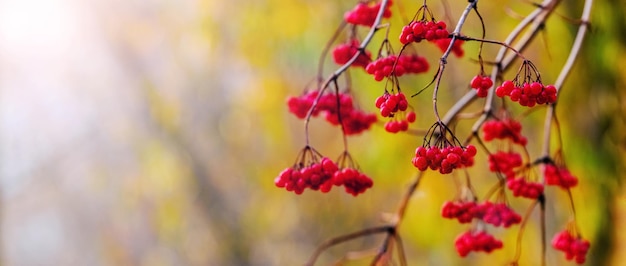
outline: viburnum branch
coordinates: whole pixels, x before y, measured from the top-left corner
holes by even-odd
[[[545,0],[541,5],[542,7],[538,8],[533,11],[519,23],[516,27],[507,37],[503,43],[511,45],[527,27],[530,27],[525,36],[518,41],[516,46],[511,46],[517,51],[521,53],[529,44],[533,36],[535,36],[544,24],[548,16],[560,0]],[[476,98],[476,90],[470,90],[452,106],[444,116],[442,120],[445,124],[449,123]],[[496,81],[500,74],[508,69],[516,56],[505,58],[506,53],[509,49],[503,46],[498,53],[494,61],[496,66],[493,70],[491,76],[492,80]],[[495,94],[494,90],[490,88],[483,110],[483,115],[474,125],[473,130],[477,130],[491,113],[492,104]]]
[[[341,113],[341,99],[340,95],[339,86],[336,79],[333,82],[335,88],[336,98],[337,115],[337,119],[341,129],[342,133],[344,148],[345,152],[346,151],[348,150],[348,146],[346,130],[343,121]]]
[[[305,265],[310,266],[314,265],[317,259],[322,252],[331,247],[338,244],[358,238],[370,235],[388,232],[393,231],[393,226],[386,225],[382,226],[369,228],[341,236],[330,239],[326,241],[319,246]]]
[[[324,92],[332,81],[335,80],[353,64],[357,59],[365,50],[364,50],[371,41],[380,24],[386,8],[388,4],[389,0],[382,0],[380,8],[377,14],[374,22],[367,35],[360,44],[358,48],[359,52],[354,54],[350,60],[333,72],[331,76],[327,78],[325,82],[318,88],[318,94],[314,101],[305,118],[304,125],[305,123],[305,139],[306,145],[309,145],[309,123],[314,111],[318,104]]]
[[[529,218],[532,213],[532,212],[537,205],[539,201],[535,200],[528,209],[525,214],[523,218],[519,228],[516,242],[516,246],[515,255],[513,261],[513,265],[517,265],[521,255],[521,249],[523,233],[524,231]]]
[[[434,89],[432,99],[434,112],[438,122],[442,121],[439,115],[437,104],[437,97],[441,79],[443,75],[445,68],[446,63],[447,65],[447,59],[453,48],[454,44],[457,40],[458,36],[460,36],[460,32],[468,16],[471,11],[475,7],[479,0],[472,0],[465,9],[460,18],[454,30],[451,34],[451,41],[443,55],[441,56]]]
[[[318,67],[318,73],[317,77],[318,87],[320,86],[323,81],[323,70],[325,59],[326,58],[331,47],[334,42],[336,41],[340,34],[347,24],[344,19],[342,22],[333,34],[331,38],[327,43],[324,48],[320,56]],[[359,56],[360,52],[356,54]]]
[[[582,22],[580,25],[569,55],[566,62],[561,71],[554,84],[557,90],[557,98],[560,94],[559,93],[567,76],[571,73],[571,69],[576,60],[581,49],[583,41],[589,26],[588,23],[590,16],[593,0],[585,0],[585,2],[581,17]],[[556,105],[556,103],[549,106],[547,111],[544,129],[544,135],[543,156],[549,156],[550,150],[550,144],[551,127]]]

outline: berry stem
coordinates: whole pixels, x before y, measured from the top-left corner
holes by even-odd
[[[337,118],[341,128],[343,140],[344,148],[345,152],[346,150],[347,152],[348,148],[347,136],[341,113],[341,99],[339,89],[339,87],[337,83],[337,79],[333,80],[333,84],[335,88],[336,99],[337,113]]]
[[[519,229],[516,242],[516,246],[515,255],[513,261],[513,263],[517,264],[518,263],[521,256],[521,249],[523,233],[525,231],[525,227],[530,216],[537,205],[539,201],[540,200],[535,200],[527,210],[522,220],[522,222]]]
[[[323,243],[318,247],[310,258],[305,265],[310,266],[314,265],[317,259],[322,252],[327,249],[335,245],[358,238],[369,235],[390,232],[388,231],[393,230],[393,226],[386,225],[384,226],[368,228],[348,234],[333,238],[328,240]]]
[[[436,79],[435,87],[433,93],[433,106],[434,112],[438,122],[442,122],[438,111],[437,104],[437,99],[438,91],[443,74],[447,63],[447,59],[452,50],[455,43],[460,35],[460,32],[471,10],[475,8],[479,0],[471,1],[463,12],[454,30],[451,34],[451,40],[446,50],[440,59],[439,68]]]
[[[332,45],[338,38],[340,34],[348,23],[344,20],[343,19],[339,26],[333,34],[331,38],[327,43],[324,48],[320,56],[319,60],[317,78],[318,87],[320,86],[323,81],[323,70],[325,58],[326,58],[329,51]],[[356,54],[361,54],[361,52],[360,52]]]

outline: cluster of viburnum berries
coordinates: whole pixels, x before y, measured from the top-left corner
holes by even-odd
[[[428,71],[429,65],[425,58],[417,55],[403,55],[399,56],[391,55],[389,56],[380,58],[368,64],[365,68],[368,74],[374,75],[375,81],[380,81],[393,74],[398,77],[399,77],[405,74],[416,74]]]
[[[495,89],[496,95],[499,97],[509,96],[511,100],[518,103],[523,106],[533,107],[537,104],[551,104],[557,101],[556,95],[557,91],[555,86],[551,85],[545,85],[538,81],[530,83],[524,82],[523,84],[517,85],[512,81],[507,80],[502,83],[502,85]]]
[[[378,12],[379,12],[381,4],[380,2],[375,4],[369,4],[365,2],[359,2],[352,10],[345,13],[344,16],[345,21],[350,24],[371,27],[374,22]],[[390,9],[393,1],[389,0],[386,8],[383,12],[383,18],[389,18],[392,14]]]
[[[451,173],[455,168],[468,167],[474,165],[474,159],[473,159],[477,152],[476,148],[472,145],[468,145],[467,147],[453,146],[448,146],[441,148],[436,146],[430,147],[425,147],[421,146],[416,149],[415,156],[412,160],[414,166],[421,171],[425,171],[429,168],[432,170],[438,170],[440,173],[445,174]]]
[[[518,121],[508,118],[500,120],[491,120],[484,123],[482,127],[484,135],[483,137],[485,141],[490,141],[494,139],[507,139],[511,141],[516,144],[524,146],[527,144],[527,138],[521,134],[521,125]]]
[[[494,203],[489,201],[479,204],[473,201],[463,201],[451,202],[449,201],[444,203],[441,211],[442,217],[450,219],[456,219],[461,223],[469,223],[475,218],[480,219],[489,224],[496,226],[502,226],[506,228],[514,224],[517,224],[521,222],[521,216],[513,210],[503,203]]]
[[[339,120],[341,120],[345,134],[350,135],[358,134],[370,128],[372,124],[377,121],[376,115],[372,113],[367,113],[354,107],[352,96],[347,93],[340,93],[339,95],[331,93],[321,95],[316,91],[312,91],[299,97],[289,97],[287,101],[289,111],[301,119],[305,118],[315,102],[316,98],[320,98],[315,108],[312,112],[312,116],[316,116],[319,114],[323,114],[326,120],[333,125],[340,125]]]
[[[294,166],[284,169],[274,181],[275,185],[280,188],[284,188],[288,191],[292,191],[297,194],[302,194],[305,189],[318,190],[324,193],[329,192],[333,186],[344,186],[346,192],[355,196],[365,191],[373,186],[373,180],[353,167],[340,167],[333,161],[326,157],[321,157],[316,151],[309,147],[305,147],[301,153],[300,159]]]
[[[486,223],[507,228],[514,224],[520,224],[522,217],[504,203],[494,203],[489,201],[479,204],[473,201],[461,201],[451,202],[449,201],[444,203],[441,213],[444,218],[452,219],[456,219],[461,223],[469,223],[474,219],[479,219]],[[455,247],[460,255],[464,257],[471,251],[479,251],[490,252],[496,249],[502,248],[503,245],[501,241],[496,239],[483,229],[478,231],[469,231],[462,234],[458,237],[455,243]]]
[[[467,256],[471,251],[483,251],[489,253],[494,250],[502,248],[503,244],[501,240],[496,239],[491,235],[484,231],[474,231],[470,230],[458,236],[455,242],[455,247],[459,255],[463,257]]]
[[[568,230],[564,230],[555,235],[552,241],[552,246],[556,249],[565,253],[567,260],[572,260],[574,259],[577,263],[581,264],[586,261],[586,253],[588,252],[590,245],[589,241],[581,238],[580,236],[575,236]]]
[[[443,21],[433,21],[422,20],[418,21],[413,21],[408,25],[403,27],[401,34],[399,39],[402,44],[407,44],[413,42],[420,42],[423,40],[432,41],[440,39],[444,39],[448,38],[449,32],[448,32],[446,23]]]
[[[381,6],[380,2],[370,1],[361,1],[352,10],[345,13],[344,20],[353,27],[348,40],[334,47],[332,54],[335,63],[342,65],[354,58],[350,66],[362,68],[378,82],[388,78],[395,86],[396,78],[408,74],[424,73],[429,70],[429,64],[425,57],[414,54],[401,54],[405,47],[425,40],[434,43],[443,51],[449,49],[452,39],[445,22],[435,20],[424,5],[421,10],[422,17],[403,27],[399,40],[404,46],[399,55],[394,54],[389,46],[373,60],[371,53],[362,47],[354,32],[356,26],[372,27]],[[308,189],[327,193],[335,186],[343,186],[348,194],[356,196],[372,187],[374,181],[355,167],[346,150],[336,162],[321,155],[307,145],[302,151],[294,165],[283,170],[273,181],[277,187],[299,194]],[[377,120],[376,114],[363,112],[354,106],[352,95],[348,92],[328,93],[324,88],[318,91],[310,91],[298,97],[290,97],[287,102],[290,111],[300,119],[322,115],[331,125],[341,125],[344,135],[358,134],[370,128]],[[473,166],[477,148],[472,145],[462,145],[445,125],[439,121],[431,129],[430,139],[434,138],[434,145],[428,141],[416,149],[411,163],[420,171],[433,170],[445,174],[452,173],[454,169]],[[529,173],[534,165],[525,164],[520,154],[511,149],[507,151],[500,150],[488,155],[489,170],[504,178],[506,186],[514,196],[536,200],[544,194],[544,184],[533,179]],[[522,221],[522,217],[499,198],[497,202],[485,201],[479,204],[475,199],[444,202],[441,213],[444,218],[455,219],[462,223],[469,223],[476,219],[483,223],[507,228]],[[494,92],[499,98],[507,97],[523,106],[532,107],[538,104],[551,104],[557,101],[556,86],[543,84],[535,67],[525,59],[520,71],[513,80],[506,80],[496,87]],[[398,86],[376,98],[375,105],[382,117],[390,118],[383,127],[388,132],[395,133],[408,130],[409,124],[415,122],[416,115]],[[483,140],[487,142],[500,139],[523,147],[529,142],[521,133],[522,128],[519,122],[510,118],[488,120],[482,124]],[[464,257],[473,251],[491,252],[503,247],[503,243],[487,232],[485,228],[478,227],[467,231],[457,237],[455,247],[459,255]],[[590,243],[567,230],[556,234],[551,244],[555,249],[565,252],[566,258],[583,264]],[[542,162],[546,184],[568,189],[577,185],[578,179],[564,166],[547,159]],[[486,97],[494,84],[494,80],[484,74],[481,61],[481,74],[474,76],[469,85],[475,90],[478,97]],[[463,40],[456,39],[451,51],[457,56],[463,56]],[[383,18],[390,18],[390,0],[383,14]],[[447,139],[448,132],[454,141]],[[432,133],[439,129],[438,134]]]
[[[336,46],[332,53],[333,57],[335,63],[342,65],[348,62],[355,54],[359,53],[359,41],[356,39],[350,39],[347,43]],[[351,66],[364,67],[368,66],[371,61],[371,54],[369,51],[365,51],[359,54],[356,59]]]
[[[493,82],[490,77],[482,75],[476,75],[471,81],[470,86],[471,84],[471,88],[475,89],[477,92],[477,96],[480,97],[486,97],[488,93],[488,91],[491,87],[493,84]]]

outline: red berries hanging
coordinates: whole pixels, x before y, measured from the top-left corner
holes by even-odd
[[[476,154],[477,150],[473,145],[468,145],[467,147],[455,146],[449,146],[441,148],[435,146],[433,147],[418,147],[415,152],[415,156],[412,160],[413,165],[421,171],[425,171],[429,168],[432,170],[438,170],[442,174],[446,174],[451,173],[455,168],[468,167],[473,165],[473,158]]]
[[[333,186],[332,178],[334,174],[338,169],[337,165],[331,160],[325,157],[319,159],[320,155],[316,151],[309,147],[307,147],[301,152],[299,162],[295,165],[282,171],[274,181],[275,185],[280,188],[284,188],[288,191],[292,191],[297,194],[302,194],[305,189],[319,190],[324,193],[329,192]]]
[[[517,224],[521,222],[521,216],[518,214],[504,203],[494,203],[487,201],[482,204],[478,205],[474,211],[474,216],[481,219],[485,222],[491,224],[495,226],[502,226],[507,228],[514,224]]]
[[[589,241],[581,238],[580,236],[576,237],[568,230],[564,230],[556,234],[553,238],[551,243],[553,248],[554,248],[565,253],[567,260],[575,260],[579,264],[583,264],[586,260],[586,255],[589,249],[590,245]]]
[[[507,180],[507,186],[512,192],[515,197],[522,197],[532,199],[536,199],[544,192],[544,185],[538,182],[530,182],[526,181],[524,177],[518,178],[512,178]]]
[[[476,90],[477,92],[477,96],[480,97],[486,97],[488,93],[488,89],[492,88],[493,82],[490,77],[481,75],[477,75],[472,79],[470,84],[472,88]]]
[[[373,187],[373,181],[366,175],[353,168],[345,168],[336,172],[333,177],[333,183],[338,186],[344,185],[346,192],[355,196],[363,192],[367,189]]]
[[[443,206],[441,212],[442,217],[450,219],[457,219],[461,223],[470,223],[475,216],[477,205],[475,201],[469,201],[465,202],[461,201],[454,202],[446,201]]]
[[[535,66],[529,60],[524,60],[515,78],[511,80],[504,81],[501,86],[497,87],[495,92],[498,97],[508,96],[513,101],[518,103],[523,106],[532,107],[538,104],[551,104],[556,102],[557,97],[556,95],[557,91],[555,86],[551,85],[544,85],[541,81],[540,75]]]
[[[380,58],[368,64],[365,69],[368,74],[374,75],[374,79],[377,81],[381,81],[386,77],[393,75],[399,77],[405,74],[419,74],[428,71],[429,65],[425,58],[417,55],[402,55],[398,57],[394,55]]]
[[[522,158],[520,154],[515,152],[509,152],[499,151],[495,153],[490,155],[489,156],[489,165],[490,171],[495,172],[499,172],[505,175],[507,179],[515,177],[514,169],[522,165]]]
[[[456,39],[452,47],[452,48],[451,52],[457,57],[461,57],[464,55],[464,51],[462,47],[464,43],[464,41],[459,39]],[[444,38],[440,39],[436,39],[432,41],[432,42],[436,44],[439,49],[443,52],[447,51],[452,39],[450,38]]]
[[[327,121],[333,125],[340,125],[339,120],[340,118],[344,127],[344,133],[348,135],[353,135],[358,134],[370,128],[372,124],[376,122],[377,118],[375,114],[367,113],[354,107],[352,96],[346,93],[335,94],[329,93],[321,96],[316,107],[312,112],[312,116],[316,116],[322,113]],[[305,118],[319,94],[317,91],[312,91],[299,97],[289,97],[287,101],[289,111],[301,119]]]
[[[461,223],[469,223],[475,218],[480,219],[489,224],[496,226],[502,226],[507,228],[514,224],[517,224],[521,222],[521,216],[510,208],[504,203],[494,203],[489,201],[479,204],[473,201],[464,202],[459,201],[457,202],[445,202],[441,210],[442,217],[450,219],[456,219]]]
[[[359,2],[352,10],[345,13],[344,16],[345,21],[350,24],[371,27],[374,22],[379,11],[381,6],[380,2],[372,5],[365,2]],[[389,0],[386,8],[383,12],[383,17],[387,18],[391,17],[391,13],[390,8],[393,1]]]
[[[496,89],[496,95],[499,97],[509,96],[512,101],[517,102],[523,106],[532,107],[538,104],[551,104],[556,102],[556,87],[552,85],[544,85],[540,82],[525,83],[516,85],[513,81],[508,81],[508,80]]]
[[[482,127],[485,141],[490,141],[494,139],[508,139],[519,145],[525,146],[527,143],[526,137],[522,136],[521,133],[522,126],[519,122],[512,119],[507,118],[500,120],[493,120],[485,122]]]
[[[307,146],[301,152],[295,165],[285,169],[274,180],[275,185],[280,188],[284,188],[288,191],[292,191],[297,194],[302,194],[305,189],[318,190],[324,193],[329,192],[333,186],[344,186],[346,192],[355,196],[372,187],[373,183],[372,179],[355,168],[354,163],[348,153],[344,152],[338,160],[339,166],[331,160],[322,156],[311,147]]]
[[[555,185],[560,187],[564,189],[568,189],[577,185],[578,183],[578,179],[570,173],[568,169],[564,167],[558,167],[552,164],[546,164],[545,167],[544,172],[546,184],[551,185]]]
[[[371,61],[371,53],[368,51],[360,53],[359,47],[360,44],[358,40],[352,39],[347,43],[338,45],[334,49],[332,53],[333,57],[335,63],[342,65],[348,62],[356,54],[361,53],[358,56],[352,65],[352,66],[356,66],[365,68]]]
[[[469,252],[474,251],[478,252],[480,251],[488,253],[492,252],[494,250],[499,249],[503,247],[502,241],[496,239],[485,231],[480,231],[476,232],[468,231],[458,236],[455,242],[455,247],[458,253],[462,257],[468,256]]]
[[[414,166],[421,171],[425,171],[429,168],[432,170],[438,170],[442,174],[446,174],[451,173],[455,168],[468,167],[474,165],[474,157],[477,152],[476,147],[472,145],[463,147],[447,126],[440,122],[436,122],[429,130],[422,146],[416,148],[415,157],[411,160]],[[452,140],[447,139],[447,135],[451,135]]]
[[[405,45],[412,42],[420,42],[425,39],[425,40],[432,41],[439,39],[443,39],[448,38],[449,33],[446,28],[448,27],[444,21],[433,21],[421,20],[419,21],[412,21],[407,25],[403,27],[401,34],[399,38],[400,42]]]

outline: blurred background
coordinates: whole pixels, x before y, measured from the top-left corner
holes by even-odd
[[[355,198],[337,189],[326,195],[308,191],[299,196],[274,187],[273,178],[283,169],[292,165],[304,142],[303,123],[287,112],[285,97],[300,94],[315,76],[320,53],[347,10],[351,9],[357,1],[261,0],[254,1],[80,0],[0,0],[0,265],[302,265],[319,243],[331,237],[382,224],[385,213],[393,212],[416,171],[409,162],[422,136],[386,134],[380,125],[363,135],[349,138],[350,151],[365,173],[374,179],[374,188]],[[591,32],[585,42],[581,56],[565,86],[558,111],[562,128],[565,160],[581,183],[573,192],[580,232],[593,243],[588,265],[618,265],[626,253],[624,226],[626,222],[626,202],[620,180],[624,175],[625,127],[626,43],[626,20],[622,1],[597,1],[593,11]],[[491,231],[505,242],[505,248],[490,255],[477,254],[461,260],[455,253],[453,240],[468,227],[439,217],[441,203],[454,198],[456,190],[451,177],[427,174],[410,204],[405,223],[400,227],[410,265],[483,265],[506,262],[513,256],[517,228]],[[565,1],[527,53],[542,73],[544,80],[555,81],[574,36],[583,1]],[[503,4],[481,3],[489,39],[501,39],[533,7],[523,1],[507,1]],[[442,111],[467,90],[467,82],[476,72],[476,44],[467,43],[465,58],[451,58],[441,98]],[[342,151],[340,132],[319,119],[312,121],[312,145],[324,155],[334,159]],[[553,188],[548,193],[548,239],[571,218],[565,193]],[[384,90],[360,69],[351,71],[353,89],[362,108],[373,112],[372,100]],[[348,251],[376,248],[380,237],[367,237],[331,249],[320,257],[320,265],[329,265]],[[524,236],[521,265],[536,265],[539,254],[536,212]],[[531,154],[539,154],[544,110],[527,115],[523,120]],[[394,1],[391,36],[397,36],[404,17],[413,17],[419,1]],[[410,102],[418,111],[418,126],[423,129],[433,123],[429,91]],[[479,192],[485,193],[495,179],[479,165],[472,175]],[[429,81],[430,74],[402,80],[403,89],[413,93]],[[478,19],[470,16],[463,33],[480,36]],[[549,265],[564,264],[563,254],[548,249]],[[432,45],[424,45],[424,52],[433,64],[441,52]],[[451,18],[457,18],[464,5],[449,1]],[[444,18],[443,6],[436,0],[430,5],[437,18]],[[523,212],[529,203],[512,201],[518,212]],[[373,40],[371,50],[377,51],[383,32]],[[497,48],[487,46],[485,53],[492,58]],[[465,135],[471,121],[457,128]],[[326,74],[336,67],[327,59]],[[363,265],[368,260],[357,260],[347,265]]]

